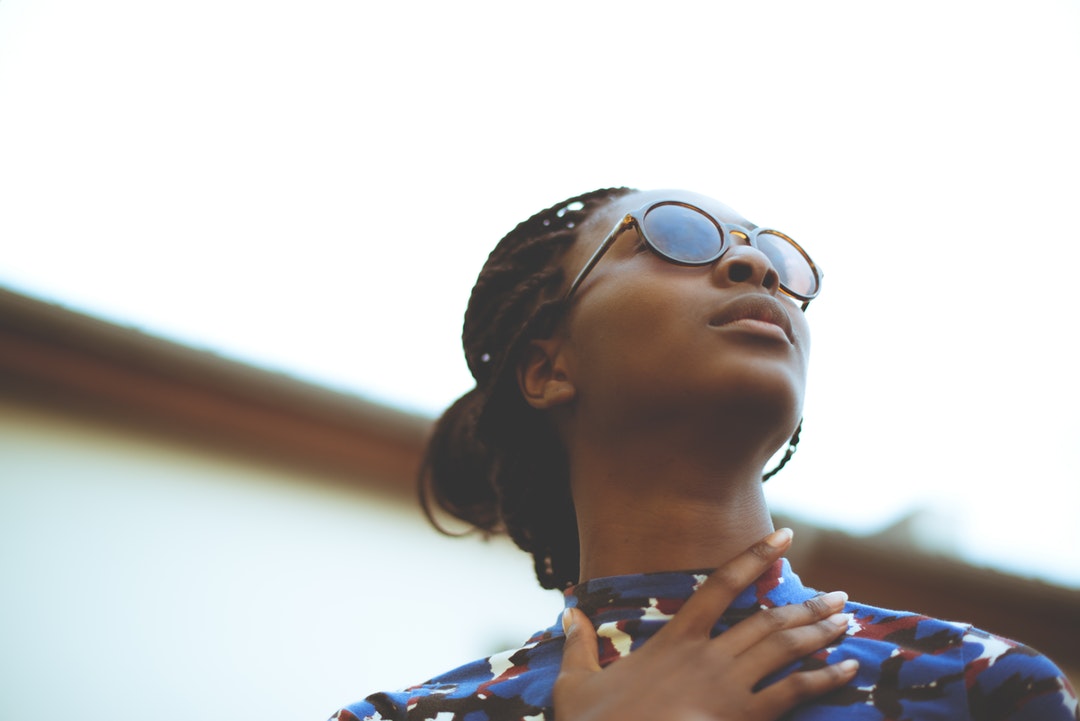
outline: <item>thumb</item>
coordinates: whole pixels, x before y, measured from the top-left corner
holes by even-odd
[[[591,623],[583,613],[575,608],[567,608],[564,612],[562,618],[563,631],[566,638],[560,674],[571,674],[577,672],[592,672],[601,670],[598,660],[598,643],[596,633]]]

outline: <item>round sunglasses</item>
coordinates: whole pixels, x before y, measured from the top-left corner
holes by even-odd
[[[779,276],[781,292],[803,303],[802,310],[819,294],[823,273],[801,247],[785,234],[766,228],[747,229],[740,226],[721,222],[704,210],[686,202],[666,200],[653,203],[626,215],[612,230],[589,259],[570,286],[564,298],[564,304],[570,300],[584,279],[623,232],[631,227],[635,227],[650,249],[662,258],[674,264],[694,266],[710,264],[720,258],[731,246],[730,236],[741,237],[767,257]]]

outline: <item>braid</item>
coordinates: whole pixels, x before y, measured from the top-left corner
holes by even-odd
[[[792,436],[789,441],[784,454],[776,467],[763,474],[762,479],[763,483],[768,480],[782,469],[790,460],[796,450],[800,437],[802,425],[802,420],[801,418]]]
[[[632,189],[602,189],[572,198],[534,215],[505,236],[492,251],[474,287],[465,315],[462,339],[468,365],[478,386],[456,402],[437,422],[421,468],[419,491],[424,513],[440,531],[446,532],[433,517],[437,507],[487,533],[506,532],[519,547],[532,554],[538,580],[544,588],[562,588],[578,581],[579,547],[575,513],[569,487],[569,473],[563,447],[546,417],[523,401],[513,371],[520,350],[528,339],[546,336],[561,304],[559,293],[565,278],[558,261],[577,238],[577,228],[595,211]]]

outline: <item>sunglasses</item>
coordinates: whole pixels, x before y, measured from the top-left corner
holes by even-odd
[[[659,201],[627,214],[606,237],[573,281],[564,298],[564,304],[570,300],[584,279],[623,232],[633,226],[654,253],[671,263],[692,266],[707,265],[721,258],[733,244],[732,237],[740,237],[766,256],[779,276],[781,292],[800,302],[803,310],[819,294],[823,273],[801,247],[785,234],[766,228],[746,229],[740,226],[721,222],[701,208],[679,201]]]

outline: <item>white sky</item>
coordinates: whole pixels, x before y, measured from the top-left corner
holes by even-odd
[[[327,2],[3,0],[0,4],[0,284],[194,345],[432,415],[472,386],[459,351],[460,321],[475,274],[497,239],[526,216],[567,196],[606,185],[689,188],[723,200],[757,223],[784,229],[806,246],[827,272],[823,295],[809,311],[816,343],[803,444],[793,464],[769,484],[774,508],[860,533],[875,531],[918,508],[941,520],[930,535],[967,559],[1080,587],[1080,480],[1075,279],[1080,253],[1075,213],[1080,192],[1080,4],[1074,0],[1007,2],[683,2],[411,3]]]

